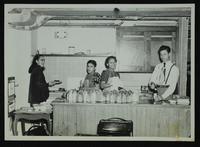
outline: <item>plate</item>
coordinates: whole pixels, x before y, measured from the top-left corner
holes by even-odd
[[[63,83],[59,80],[54,80],[55,84],[60,84]]]

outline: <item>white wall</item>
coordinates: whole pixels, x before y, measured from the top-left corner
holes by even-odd
[[[4,58],[5,56],[5,85],[7,88],[7,78],[10,76],[14,76],[16,80],[16,84],[20,85],[14,89],[16,89],[16,108],[18,108],[22,106],[27,106],[28,104],[28,98],[29,78],[28,69],[30,65],[31,58],[31,31],[26,31],[16,30],[8,26],[8,22],[13,21],[13,17],[12,17],[7,13],[8,11],[9,10],[5,9],[5,47],[4,49],[5,53]],[[5,95],[5,105],[7,105],[7,95]],[[5,94],[7,94],[7,89],[5,89]]]
[[[115,28],[98,28],[90,27],[92,28],[78,27],[40,27],[37,31],[37,50],[38,48],[41,52],[52,53],[63,53],[65,54],[79,52],[83,52],[87,53],[87,50],[90,50],[91,54],[113,52],[115,48],[116,34]],[[55,35],[56,32],[59,32],[61,38],[56,38]],[[69,50],[72,45],[74,47],[73,52]],[[68,34],[67,35],[66,38],[62,38],[64,33]]]
[[[103,27],[99,28],[93,27],[87,28],[89,27],[54,27],[44,27],[46,26],[38,28],[32,35],[34,40],[32,51],[33,54],[37,48],[41,53],[45,53],[49,54],[53,53],[62,54],[71,54],[79,52],[87,53],[89,49],[91,54],[104,55],[110,55],[108,54],[114,55],[115,48],[116,42],[116,32],[115,28],[107,28]],[[62,57],[58,56],[59,57],[46,57],[46,61],[45,66],[46,66],[45,75],[47,81],[58,79],[64,82],[60,85],[49,88],[52,89],[57,89],[60,87],[67,89],[70,89],[79,86],[80,80],[84,78],[86,74],[86,65],[87,61],[91,59],[96,60],[97,64],[97,72],[101,73],[105,69],[104,62],[106,57],[65,57],[67,56]],[[61,34],[61,38],[56,38],[55,35],[56,32],[60,32],[58,33]],[[66,38],[62,38],[64,33],[68,34]],[[73,49],[69,48],[73,46]]]
[[[52,87],[49,88],[52,89],[57,89],[60,87],[67,89],[76,88],[74,87],[78,88],[80,85],[80,80],[82,80],[86,75],[86,65],[88,60],[92,59],[96,61],[97,62],[97,66],[96,71],[100,73],[105,69],[104,62],[106,57],[68,57],[64,56],[64,57],[57,56],[57,57],[48,56],[46,57],[45,58],[46,60],[45,65],[46,69],[44,73],[45,75],[46,80],[48,81],[57,79],[62,81],[62,84]]]
[[[4,32],[5,36],[4,37],[4,45],[5,43],[4,50],[4,68],[5,66],[4,73],[4,82],[5,92],[4,90],[5,95],[4,99],[5,113],[5,136],[7,140],[11,136],[12,136],[11,130],[9,128],[10,120],[7,116],[8,112],[7,111],[7,104],[8,100],[7,93],[8,93],[7,88],[7,81],[8,77],[13,76],[16,78],[16,83],[20,86],[15,88],[16,100],[16,109],[17,109],[22,106],[28,106],[28,101],[27,103],[28,97],[29,76],[29,75],[27,71],[30,64],[30,54],[31,48],[30,44],[31,40],[30,33],[29,31],[21,31],[13,29],[8,26],[8,22],[13,21],[19,21],[21,18],[13,16],[8,15],[8,11],[12,8],[11,7],[9,8],[6,4],[5,11],[4,15],[5,13],[4,20],[5,18],[4,25]]]

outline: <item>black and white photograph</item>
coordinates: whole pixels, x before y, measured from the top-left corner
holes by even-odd
[[[33,141],[40,140],[62,140],[66,141],[70,140],[125,141],[180,141],[195,142],[195,136],[195,96],[194,92],[195,42],[195,4],[184,4],[4,4],[4,113],[4,130],[5,140],[29,140]]]

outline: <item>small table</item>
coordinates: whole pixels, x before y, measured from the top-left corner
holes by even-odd
[[[52,111],[32,111],[28,112],[30,111],[20,110],[20,109],[15,111],[15,116],[13,124],[13,135],[16,136],[18,135],[17,126],[18,122],[21,121],[22,135],[25,131],[25,123],[30,123],[41,122],[45,122],[43,121],[44,119],[47,123],[45,124],[47,124],[47,128],[51,136],[52,134],[52,122],[51,115]]]

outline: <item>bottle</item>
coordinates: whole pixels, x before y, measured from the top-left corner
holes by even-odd
[[[74,89],[72,95],[72,103],[76,103],[77,97],[77,93],[76,89]]]
[[[120,99],[120,94],[118,90],[116,93],[115,103],[119,103]]]
[[[122,92],[119,92],[119,94],[117,98],[117,103],[122,103]]]
[[[83,101],[83,90],[80,90],[77,95],[77,101],[78,103],[82,103]]]
[[[110,103],[114,103],[115,101],[114,91],[111,91],[110,96]]]
[[[67,94],[67,102],[70,103],[71,103],[72,97],[72,90],[69,90]]]
[[[83,103],[86,103],[87,101],[88,94],[87,90],[84,90],[83,93]]]
[[[158,97],[157,93],[154,93],[153,95],[154,101],[154,105],[155,103],[158,99]]]
[[[126,95],[124,91],[122,94],[121,104],[122,103],[126,103]]]
[[[116,90],[113,91],[114,103],[118,103],[117,102],[118,91]]]
[[[89,88],[87,91],[88,94],[86,100],[87,103],[91,103],[91,90]]]
[[[91,103],[95,104],[96,100],[96,92],[93,88],[91,91]]]

